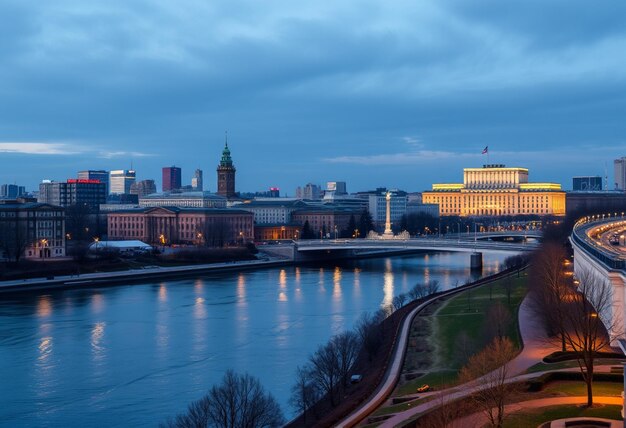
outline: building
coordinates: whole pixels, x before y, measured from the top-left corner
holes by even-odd
[[[20,257],[24,257],[32,259],[41,259],[61,257],[65,256],[65,221],[64,208],[43,203],[19,203],[15,201],[7,201],[7,203],[0,203],[0,258],[15,260]]]
[[[439,217],[439,206],[435,204],[426,204],[415,202],[408,202],[406,208],[406,214],[424,214],[429,215],[433,217]]]
[[[130,194],[130,189],[132,185],[136,180],[136,172],[133,170],[112,170],[109,174],[109,194]]]
[[[619,191],[573,191],[567,193],[566,198],[567,214],[581,217],[587,215],[618,213],[626,212],[626,193]]]
[[[109,172],[105,170],[84,170],[78,172],[77,178],[85,180],[99,180],[101,183],[105,183],[106,187],[106,193],[108,194],[110,193],[109,182]]]
[[[221,246],[232,243],[241,243],[253,238],[254,234],[254,227],[253,214],[247,211],[230,209],[192,208],[166,207],[148,207],[117,211],[108,213],[107,220],[108,240],[138,240],[152,244],[162,245],[179,244],[190,244],[214,246]]]
[[[346,182],[340,181],[330,181],[332,182],[327,182],[326,192],[333,192],[337,195],[346,195],[347,193],[347,189]]]
[[[298,224],[303,225],[308,221],[311,230],[318,236],[328,238],[335,238],[335,231],[338,236],[347,229],[350,222],[350,217],[354,216],[357,222],[359,218],[360,212],[349,208],[345,208],[322,206],[302,209],[292,212],[291,216],[293,224]]]
[[[368,210],[372,217],[374,223],[377,228],[384,228],[386,221],[386,209],[387,203],[386,199],[387,189],[382,188],[368,195]],[[392,224],[399,223],[403,215],[405,215],[407,211],[407,204],[408,198],[405,191],[391,190],[388,192],[391,194],[390,203],[390,219]]]
[[[180,189],[182,185],[181,174],[181,168],[173,166],[169,167],[162,167],[162,191],[166,192]]]
[[[37,201],[41,203],[55,205],[65,207],[76,205],[85,205],[93,209],[97,209],[100,204],[106,203],[106,185],[96,179],[69,179],[65,182],[56,182],[48,180],[44,180],[39,187],[39,193]]]
[[[299,239],[302,226],[299,224],[265,224],[261,225],[255,224],[254,231],[254,237],[255,241],[280,240],[284,239],[293,240]]]
[[[217,168],[217,194],[229,198],[236,196],[235,185],[235,178],[236,170],[233,164],[230,151],[226,141],[221,160]]]
[[[193,191],[203,191],[203,171],[199,169],[195,169],[194,175],[191,181],[191,186]]]
[[[626,191],[626,157],[622,157],[614,160],[614,174],[615,190]]]
[[[603,191],[602,177],[598,176],[580,176],[578,177],[573,177],[573,191]]]
[[[147,195],[139,199],[139,207],[170,207],[203,208],[225,208],[227,201],[225,197],[207,192],[166,192]]]
[[[439,205],[439,215],[444,216],[491,216],[514,215],[550,215],[561,216],[565,215],[566,194],[561,189],[561,185],[554,183],[528,183],[528,169],[515,167],[508,168],[500,164],[485,165],[481,168],[464,168],[464,180],[462,184],[433,184],[432,191],[426,191],[422,193],[423,203]]]
[[[143,180],[136,182],[132,184],[130,190],[130,194],[137,195],[139,199],[148,195],[153,194],[157,192],[155,182],[151,179],[146,179],[148,180]]]
[[[266,200],[262,201],[254,200],[235,205],[236,208],[248,211],[254,213],[254,220],[256,225],[263,225],[270,224],[285,225],[291,222],[291,215],[293,211],[300,209],[307,208],[307,204],[299,200],[282,200],[276,197],[276,200],[268,201]]]
[[[13,184],[4,184],[0,186],[0,199],[14,199],[25,195],[26,191],[24,186],[20,186]]]
[[[296,187],[296,198],[298,199],[313,200],[317,200],[321,199],[321,190],[320,186],[311,183],[307,183],[304,187]]]

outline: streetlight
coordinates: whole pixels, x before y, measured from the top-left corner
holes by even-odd
[[[334,231],[335,237],[335,241],[337,241],[337,225],[334,225]]]

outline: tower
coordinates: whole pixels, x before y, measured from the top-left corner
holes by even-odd
[[[233,164],[230,151],[226,139],[224,149],[223,149],[221,161],[217,168],[217,194],[230,198],[235,196],[235,176],[236,170]]]
[[[162,189],[164,192],[169,191],[180,189],[182,185],[181,180],[181,168],[173,166],[171,167],[162,167]]]

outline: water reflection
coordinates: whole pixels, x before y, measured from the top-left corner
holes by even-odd
[[[104,336],[106,322],[97,322],[93,327],[91,331],[91,348],[94,361],[102,360],[105,356],[105,352],[106,348],[102,344],[102,340]]]
[[[102,294],[98,293],[92,296],[91,302],[92,312],[95,314],[99,314],[104,308],[104,298]]]
[[[163,283],[161,283],[159,287],[158,295],[158,299],[160,303],[166,303],[167,301],[167,288],[165,284]]]
[[[361,271],[362,270],[357,267],[355,267],[353,271],[353,290],[355,297],[360,297],[361,295],[360,282],[360,277]]]
[[[44,295],[39,297],[37,304],[37,317],[49,317],[52,313],[52,306],[51,297],[48,295]]]
[[[383,300],[380,306],[383,308],[387,308],[391,306],[393,301],[394,293],[394,275],[393,275],[391,259],[385,259],[384,285],[383,290],[384,293]]]
[[[341,301],[342,292],[341,287],[342,272],[340,267],[336,266],[334,271],[333,278],[333,301],[337,303]]]

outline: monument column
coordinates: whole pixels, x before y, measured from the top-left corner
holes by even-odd
[[[386,237],[392,237],[393,235],[391,228],[390,213],[390,208],[391,192],[388,191],[386,194],[386,219],[385,228],[383,236]]]

